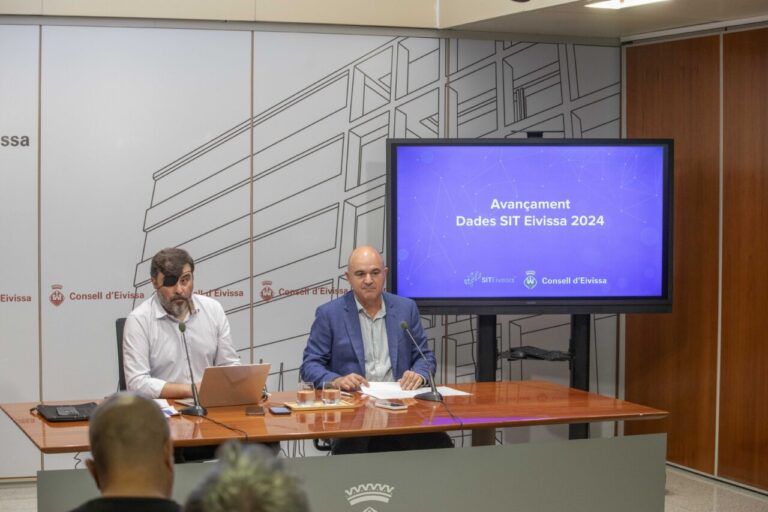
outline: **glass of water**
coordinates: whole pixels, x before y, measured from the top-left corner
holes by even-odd
[[[314,404],[315,400],[315,391],[314,386],[312,382],[307,382],[301,381],[298,386],[297,395],[297,404],[300,406],[310,406]]]
[[[341,396],[341,392],[339,384],[332,381],[328,382],[324,382],[322,391],[321,396],[323,404],[328,405],[335,405],[339,404]]]

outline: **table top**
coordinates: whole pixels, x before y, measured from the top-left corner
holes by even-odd
[[[373,406],[376,400],[357,394],[350,400],[356,407],[350,409],[319,411],[295,411],[288,415],[245,416],[245,406],[208,408],[208,418],[176,416],[168,420],[175,446],[218,444],[230,439],[270,442],[306,439],[402,434],[483,428],[489,428],[664,418],[668,412],[649,407],[541,381],[504,381],[449,385],[472,394],[467,396],[449,396],[441,403],[407,399],[408,410],[394,411]],[[88,450],[88,422],[50,423],[30,411],[36,403],[0,404],[0,407],[43,453],[68,453]],[[266,406],[276,405],[295,400],[295,392],[279,392],[272,395]],[[93,400],[66,401],[79,404]]]

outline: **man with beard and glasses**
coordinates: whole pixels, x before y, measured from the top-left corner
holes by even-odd
[[[150,274],[155,293],[130,313],[126,320],[123,337],[124,371],[128,389],[153,398],[188,398],[192,396],[190,383],[194,380],[199,386],[205,367],[239,365],[240,361],[231,341],[229,323],[221,304],[210,297],[193,294],[194,261],[185,250],[177,248],[166,248],[156,254],[151,261]],[[189,367],[179,325],[183,321],[186,326],[185,332],[193,374],[189,376]]]

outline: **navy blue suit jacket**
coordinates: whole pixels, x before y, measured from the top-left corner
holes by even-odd
[[[312,382],[319,388],[323,383],[351,373],[365,376],[365,357],[360,322],[353,292],[349,292],[343,296],[317,308],[316,315],[303,356],[303,361],[300,372],[303,380]],[[399,380],[405,371],[409,369],[419,374],[428,382],[428,375],[433,374],[436,366],[434,355],[428,346],[426,336],[422,327],[417,306],[413,300],[384,292],[382,297],[386,308],[385,320],[391,365],[394,379]],[[404,320],[426,357],[426,362],[420,355],[417,349],[401,327]]]

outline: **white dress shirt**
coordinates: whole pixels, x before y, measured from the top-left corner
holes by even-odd
[[[394,382],[388,345],[388,337],[386,327],[386,306],[382,299],[381,307],[373,319],[368,315],[365,309],[355,297],[355,301],[357,308],[364,348],[366,379],[372,382]]]
[[[178,320],[167,313],[154,293],[150,298],[134,309],[126,319],[123,336],[124,369],[127,388],[156,399],[166,383],[190,383],[194,380],[190,376]],[[206,296],[192,295],[194,310],[186,319],[185,333],[195,382],[199,382],[207,366],[227,366],[240,364],[240,359],[232,344],[228,320],[220,303]]]

